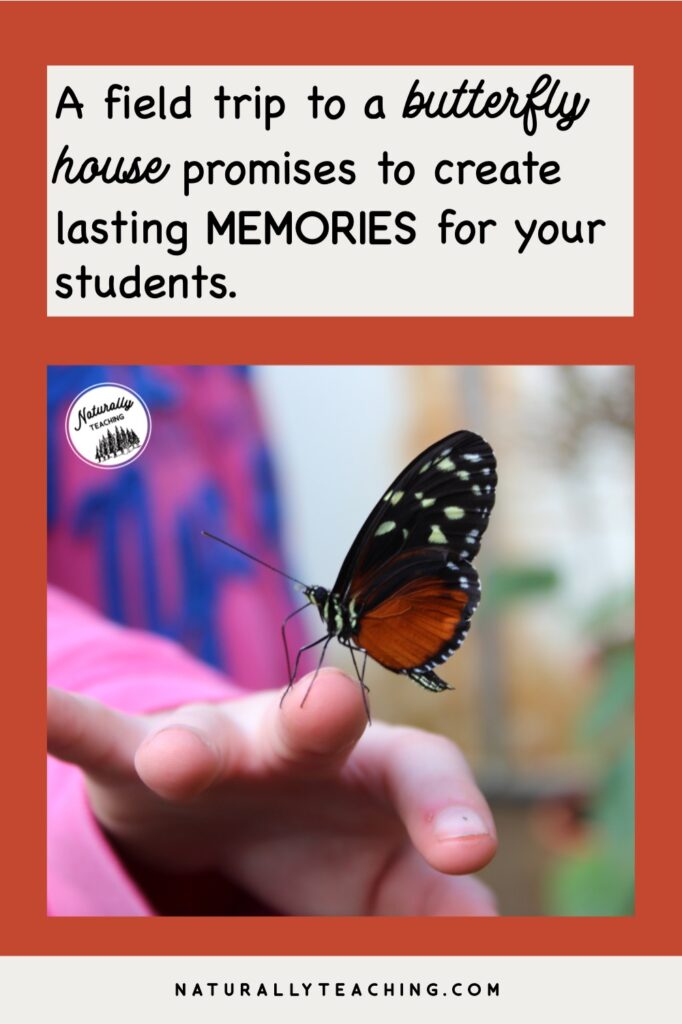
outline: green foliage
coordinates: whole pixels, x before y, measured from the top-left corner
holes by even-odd
[[[559,573],[551,566],[511,565],[509,566],[500,566],[487,573],[485,579],[485,598],[480,607],[488,614],[493,613],[497,614],[519,600],[534,598],[555,591],[559,583]]]
[[[579,741],[597,753],[596,759],[600,767],[598,782],[588,807],[588,839],[580,853],[563,855],[554,867],[549,880],[549,912],[561,915],[616,916],[634,913],[634,790],[635,768],[633,725],[634,697],[634,644],[630,641],[605,648],[601,657],[601,672],[595,697],[580,726]],[[593,620],[601,630],[610,631],[615,617],[622,618],[622,612],[632,610],[619,602],[613,602],[611,616],[598,615]]]
[[[599,649],[599,676],[596,682],[594,698],[579,725],[576,739],[597,766],[596,785],[588,798],[585,842],[577,853],[573,850],[558,857],[552,867],[548,882],[548,909],[550,913],[565,916],[622,916],[634,913],[634,645],[630,635],[634,600],[632,589],[627,588],[610,594],[591,610],[582,625]],[[560,574],[550,565],[506,565],[486,573],[482,614],[500,615],[519,602],[553,595],[560,587]]]
[[[550,913],[561,916],[624,916],[633,914],[632,897],[632,878],[629,872],[613,862],[609,855],[597,849],[590,853],[563,858],[555,870],[552,881]]]
[[[634,698],[634,647],[629,643],[604,655],[602,671],[595,697],[580,726],[579,739],[584,743],[598,742],[602,743],[619,742],[622,727],[630,728]]]

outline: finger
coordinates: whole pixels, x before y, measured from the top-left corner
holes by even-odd
[[[263,742],[267,760],[279,770],[321,777],[336,770],[347,758],[366,727],[367,719],[360,689],[356,683],[338,669],[322,669],[309,690],[312,679],[310,675],[298,681],[281,705],[272,704],[265,716]],[[307,693],[304,704],[301,698]]]
[[[375,886],[373,903],[368,911],[373,915],[442,916],[493,916],[497,914],[496,901],[490,889],[478,879],[470,877],[450,877],[441,873],[426,863],[414,849],[406,848],[402,855],[392,861]]]
[[[49,753],[60,759],[77,765],[91,776],[101,779],[128,779],[134,776],[133,760],[135,751],[145,731],[145,727],[141,721],[109,708],[95,700],[81,695],[76,695],[50,687],[48,691],[47,716]]]
[[[238,732],[220,705],[191,705],[179,708],[161,720],[140,746],[135,755],[135,767],[140,778],[149,788],[166,799],[182,801],[196,796],[227,775],[237,758],[241,743]]]
[[[372,734],[362,756],[369,759],[417,849],[433,868],[449,874],[466,874],[480,869],[493,858],[497,846],[497,839],[492,814],[471,773],[465,758],[454,744],[445,738],[414,729],[378,725]]]

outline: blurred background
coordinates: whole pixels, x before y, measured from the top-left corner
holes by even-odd
[[[500,838],[500,854],[483,874],[497,892],[502,914],[626,915],[634,912],[633,598],[634,544],[634,369],[620,366],[386,367],[255,367],[252,379],[259,397],[280,492],[285,543],[290,571],[308,582],[330,587],[363,519],[399,471],[426,445],[463,426],[482,434],[496,450],[499,478],[496,506],[477,563],[484,595],[466,644],[440,671],[456,691],[434,695],[368,661],[367,672],[373,716],[445,733],[455,740],[469,757],[496,816]],[[348,669],[345,652],[332,644],[327,661]],[[311,636],[321,635],[316,612],[311,608],[307,627]]]
[[[461,427],[477,431],[491,443],[497,455],[499,481],[495,507],[476,564],[482,580],[483,599],[463,648],[439,670],[455,692],[429,693],[410,680],[367,662],[373,716],[445,733],[462,746],[492,806],[500,835],[500,852],[485,874],[498,895],[503,915],[625,915],[633,913],[634,754],[633,749],[633,552],[634,534],[633,369],[620,366],[294,366],[248,367],[54,366],[48,370],[48,462],[49,580],[119,622],[171,636],[248,689],[286,684],[286,669],[279,628],[286,614],[302,602],[287,581],[230,549],[207,541],[200,531],[212,530],[275,565],[283,554],[288,572],[310,584],[332,587],[346,553],[370,510],[406,464],[425,447]],[[110,379],[125,384],[145,398],[153,420],[152,441],[141,458],[112,473],[84,463],[69,447],[62,427],[68,406],[86,387]],[[312,606],[290,623],[292,647],[321,636],[320,618]],[[332,643],[326,661],[353,672],[343,648]],[[313,651],[302,671],[317,664]]]

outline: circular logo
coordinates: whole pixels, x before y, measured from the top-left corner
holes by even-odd
[[[84,390],[72,402],[67,413],[65,425],[67,438],[75,454],[88,464],[105,469],[119,468],[133,461],[141,455],[149,440],[151,432],[151,419],[149,411],[143,399],[135,392],[123,385],[108,382],[95,385]]]

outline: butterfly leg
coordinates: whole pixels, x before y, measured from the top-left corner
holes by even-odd
[[[365,684],[364,679],[367,661],[367,652],[358,647],[354,647],[349,641],[346,645],[350,651],[351,657],[356,674],[361,687],[361,692],[369,725],[371,722],[371,716],[368,699],[369,687]],[[355,656],[355,652],[364,654],[364,658],[361,671],[359,670]]]
[[[292,674],[290,678],[290,685],[293,685],[298,669],[302,654],[318,645],[324,641],[330,639],[329,634],[324,635],[311,643],[305,645],[298,650],[294,664]]]
[[[325,633],[325,635],[310,643],[301,647],[297,653],[294,665],[293,670],[290,674],[288,685],[280,701],[280,707],[288,694],[294,683],[296,672],[297,672],[301,656],[304,652],[318,645],[324,641],[330,639],[329,635]]]
[[[290,686],[294,678],[296,669],[292,672],[289,652],[286,634],[286,627],[288,622],[295,616],[309,606],[309,601],[307,603],[290,613],[284,620],[281,627],[281,632],[285,653],[289,683]],[[299,658],[301,652],[299,652]]]
[[[325,641],[316,670],[303,698],[300,706],[303,707],[307,698],[318,675],[328,646],[333,638],[333,633],[323,638]]]

